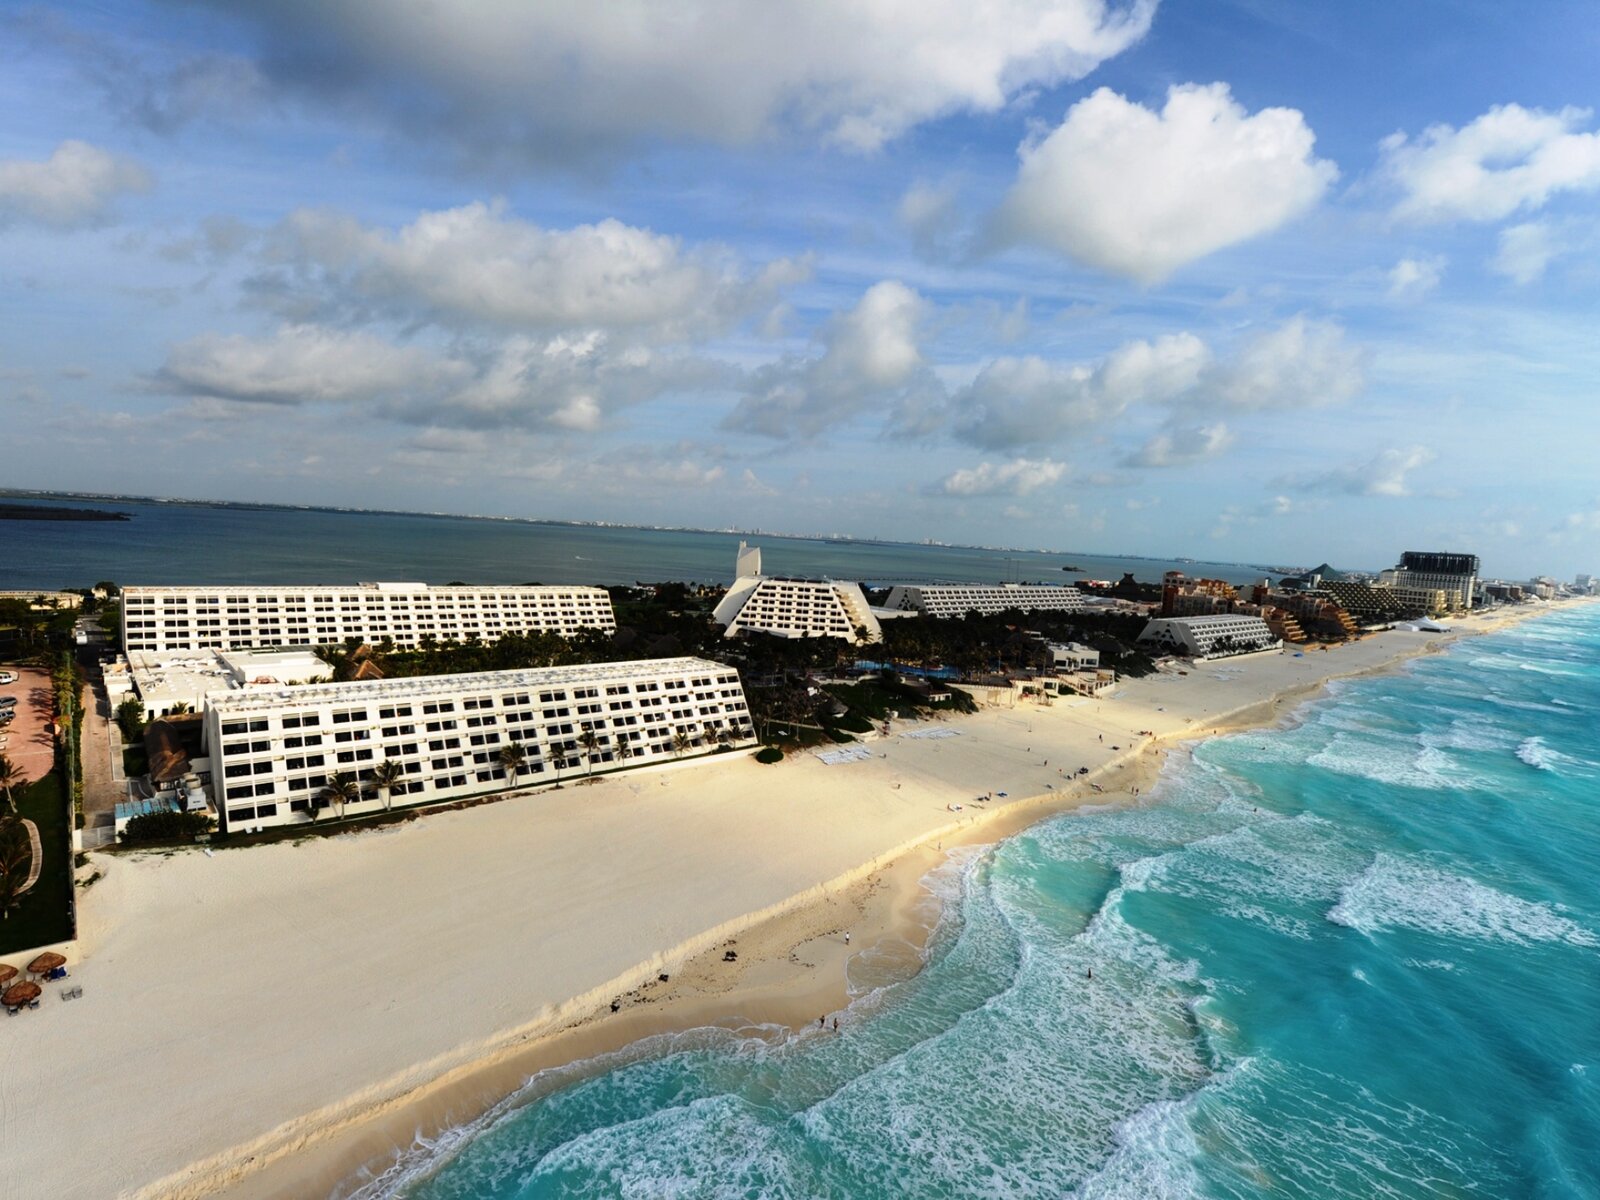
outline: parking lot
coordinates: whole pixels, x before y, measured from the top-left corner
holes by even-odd
[[[49,773],[54,763],[54,745],[51,721],[52,703],[50,678],[47,670],[3,665],[0,669],[19,675],[18,682],[0,685],[0,696],[16,696],[15,720],[0,728],[0,736],[6,743],[0,750],[19,768],[25,780],[30,782]]]

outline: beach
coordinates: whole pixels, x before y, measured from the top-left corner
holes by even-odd
[[[1219,730],[1267,723],[1333,678],[1378,671],[1447,642],[1533,613],[1464,621],[1451,635],[1387,632],[1336,649],[1225,660],[1121,684],[1114,698],[989,706],[974,717],[903,725],[863,745],[872,757],[832,766],[807,753],[773,768],[736,754],[524,795],[368,832],[246,849],[94,856],[80,875],[102,875],[79,899],[83,936],[72,965],[84,998],[31,1015],[0,1050],[0,1154],[26,1196],[320,1196],[364,1165],[381,1164],[396,1147],[481,1111],[535,1070],[585,1059],[657,1032],[713,1023],[800,1026],[844,1007],[849,955],[890,938],[907,947],[898,967],[915,970],[917,940],[935,915],[918,881],[956,844],[990,840],[1072,806],[1126,803],[1155,776],[1161,753]]]

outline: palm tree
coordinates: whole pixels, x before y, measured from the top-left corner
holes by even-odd
[[[335,772],[328,775],[320,794],[321,798],[330,801],[336,808],[338,818],[343,820],[347,803],[359,801],[361,794],[361,784],[357,779],[343,772]]]
[[[513,742],[509,742],[498,750],[498,759],[508,778],[510,785],[514,787],[518,776],[526,761],[527,756],[525,748],[520,744]]]
[[[4,790],[6,801],[12,814],[17,814],[16,802],[13,793],[13,787],[21,783],[22,779],[20,768],[4,754],[0,754],[0,789]]]
[[[392,807],[392,791],[395,785],[400,782],[404,773],[402,765],[391,759],[386,758],[374,767],[371,774],[371,781],[381,794],[386,812]]]
[[[192,707],[188,702],[178,701],[171,705],[167,711],[167,715],[185,715],[190,714],[194,711]]]
[[[600,741],[592,727],[585,725],[580,734],[578,740],[585,753],[586,771],[586,777],[592,777],[593,760]]]
[[[626,734],[620,734],[617,741],[616,750],[617,759],[624,763],[633,755],[633,751],[627,738]]]
[[[673,749],[676,756],[681,756],[690,746],[691,740],[684,728],[674,729],[673,742]]]

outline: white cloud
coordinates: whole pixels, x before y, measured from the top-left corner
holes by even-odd
[[[835,316],[821,334],[822,354],[812,357],[791,356],[755,372],[746,395],[724,422],[724,428],[778,438],[811,438],[856,416],[869,406],[887,407],[905,399],[906,389],[918,385],[931,386],[918,343],[918,330],[927,306],[918,292],[896,281],[882,281],[869,288],[853,310]]]
[[[739,145],[782,131],[803,131],[852,149],[870,151],[922,121],[959,111],[993,112],[1026,89],[1076,80],[1139,40],[1149,27],[1156,0],[997,0],[977,6],[965,0],[816,0],[799,4],[751,4],[736,0],[619,0],[599,5],[572,0],[463,0],[447,5],[350,0],[332,6],[307,0],[280,0],[233,10],[260,26],[268,42],[261,66],[280,85],[376,108],[413,137],[452,137],[480,153],[568,159],[649,136],[702,138]]]
[[[1388,497],[1403,497],[1411,495],[1407,476],[1413,471],[1434,461],[1437,455],[1428,447],[1415,446],[1407,448],[1390,448],[1359,464],[1340,467],[1291,482],[1300,490],[1327,492],[1357,496]]]
[[[1419,299],[1437,288],[1441,280],[1446,261],[1441,255],[1428,258],[1402,258],[1387,274],[1389,299],[1401,301],[1411,301]]]
[[[427,427],[591,434],[609,426],[618,412],[673,391],[726,385],[726,368],[693,357],[656,353],[641,347],[614,348],[604,334],[543,339],[518,335],[480,346],[461,345],[448,356],[417,346],[399,345],[373,334],[294,324],[265,337],[204,334],[174,346],[151,386],[166,393],[253,404],[298,405],[360,404],[381,417]]]
[[[1022,496],[1059,482],[1069,470],[1068,464],[1047,459],[1018,459],[998,465],[985,461],[976,467],[958,469],[939,483],[934,490],[940,494],[964,497],[1004,495]]]
[[[1135,403],[1166,403],[1196,385],[1211,357],[1205,345],[1191,334],[1183,333],[1123,345],[1096,364],[1050,362],[1034,356],[997,358],[984,367],[970,385],[957,392],[952,401],[958,437],[981,447],[1000,448],[1053,443],[1065,433],[1099,424],[1118,415]]]
[[[1380,170],[1403,193],[1393,212],[1401,219],[1427,222],[1453,220],[1491,221],[1505,218],[1520,210],[1538,210],[1555,194],[1567,190],[1592,191],[1600,187],[1600,134],[1575,131],[1590,120],[1590,110],[1569,107],[1553,113],[1509,104],[1495,107],[1459,129],[1442,124],[1429,127],[1414,142],[1400,131],[1383,140]]]
[[[1232,97],[1227,84],[1173,86],[1160,113],[1103,88],[1073,106],[1060,126],[1043,139],[1023,144],[1017,181],[997,216],[1001,237],[1046,245],[1090,266],[1148,283],[1159,282],[1179,267],[1222,248],[1274,230],[1315,204],[1339,173],[1333,163],[1313,157],[1314,135],[1297,109],[1271,108],[1249,115]]]
[[[468,376],[466,364],[438,359],[419,349],[398,346],[370,334],[330,330],[311,326],[289,326],[266,338],[203,334],[175,346],[154,381],[158,389],[178,394],[274,405],[356,402],[395,397],[417,391],[431,392]]]
[[[1202,378],[1192,397],[1202,403],[1234,411],[1302,408],[1339,403],[1358,393],[1365,381],[1360,350],[1349,343],[1342,328],[1335,323],[1296,316],[1277,328],[1264,331],[1247,340],[1229,360],[1217,364]]]
[[[947,180],[937,184],[917,181],[904,193],[897,207],[897,217],[910,234],[916,251],[926,258],[941,260],[953,257],[956,237],[961,225],[961,217],[957,209],[957,194],[954,182]]]
[[[0,160],[0,226],[11,220],[26,220],[60,228],[69,228],[91,224],[106,217],[116,199],[125,193],[147,191],[152,184],[148,172],[137,163],[81,141],[64,140],[46,161],[19,159]]]
[[[502,204],[471,203],[455,209],[427,212],[393,233],[329,211],[298,210],[271,233],[262,254],[268,268],[250,284],[258,297],[297,320],[322,319],[334,314],[380,315],[454,323],[481,322],[519,329],[598,327],[675,338],[719,329],[772,299],[778,288],[805,276],[807,264],[781,260],[751,276],[726,253],[713,247],[686,249],[678,239],[611,220],[554,231],[511,216]]]
[[[1548,222],[1531,222],[1508,227],[1500,232],[1497,252],[1490,265],[1494,271],[1524,285],[1531,283],[1540,278],[1561,249],[1553,230]]]
[[[1208,425],[1174,427],[1158,433],[1151,438],[1139,449],[1124,460],[1126,465],[1157,468],[1190,465],[1217,457],[1232,445],[1234,437],[1225,424],[1219,422]]]

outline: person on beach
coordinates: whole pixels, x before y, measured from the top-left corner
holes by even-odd
[[[826,1020],[825,1016],[819,1016],[818,1023],[820,1028],[826,1028]]]
[[[851,941],[851,933],[847,930],[844,934],[844,943],[848,946]]]
[[[837,1017],[833,1017],[832,1028],[836,1034],[839,1030],[839,1021]]]

